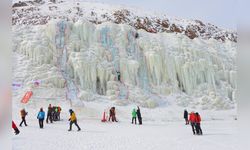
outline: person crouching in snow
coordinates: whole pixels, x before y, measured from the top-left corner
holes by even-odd
[[[43,123],[45,118],[45,111],[44,113],[43,108],[40,108],[40,110],[37,116],[37,118],[39,121],[39,126],[42,130],[43,127]]]
[[[136,123],[136,118],[137,112],[136,114],[136,109],[133,109],[132,112],[132,123],[133,125],[135,119],[135,125]]]
[[[16,135],[20,133],[20,131],[19,130],[13,120],[12,123],[12,127],[14,130]]]
[[[196,134],[195,131],[195,126],[196,116],[194,112],[191,112],[189,117],[189,121],[191,125],[194,136]]]
[[[109,112],[109,122],[111,118],[112,122],[115,122],[113,121],[118,122],[116,119],[116,116],[115,107],[111,107],[110,111]]]
[[[202,133],[203,135],[202,130],[200,126],[201,118],[198,112],[196,112],[195,115],[196,116],[195,119],[195,126],[196,132],[198,135],[202,135]]]
[[[70,127],[68,131],[71,131],[72,129],[72,124],[75,124],[77,127],[79,132],[81,129],[77,123],[77,119],[75,114],[73,110],[71,109],[69,110],[70,116],[69,120],[70,122]]]
[[[184,113],[184,118],[187,126],[189,124],[188,117],[188,112],[185,108]]]

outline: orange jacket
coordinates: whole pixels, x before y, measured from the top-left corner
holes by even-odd
[[[196,115],[193,113],[191,113],[189,117],[189,121],[191,122],[195,122],[196,120]]]

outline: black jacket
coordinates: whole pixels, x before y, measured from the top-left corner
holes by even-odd
[[[137,117],[140,118],[141,118],[141,116],[140,109],[137,109]]]
[[[186,111],[184,111],[184,118],[188,118],[188,112]]]

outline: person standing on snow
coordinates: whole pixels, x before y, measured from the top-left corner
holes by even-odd
[[[137,112],[136,113],[138,118],[139,124],[140,125],[142,125],[142,119],[140,109],[138,105],[137,107]]]
[[[12,127],[14,130],[16,135],[20,133],[20,131],[19,130],[13,120],[12,123]]]
[[[195,126],[196,116],[194,112],[191,112],[189,117],[189,121],[191,125],[194,136],[196,134],[195,131]]]
[[[60,122],[60,118],[61,108],[62,107],[58,106],[58,119]]]
[[[39,122],[39,126],[42,130],[43,127],[43,123],[45,118],[45,111],[44,113],[43,108],[40,108],[40,111],[38,113],[37,118]]]
[[[202,130],[200,126],[201,118],[198,112],[196,112],[195,115],[196,116],[195,119],[195,126],[196,132],[198,135],[202,135],[202,133],[203,135]]]
[[[47,124],[49,119],[52,124],[53,122],[53,115],[52,117],[53,113],[52,115],[53,109],[51,105],[51,104],[49,104],[47,115],[46,122]]]
[[[112,121],[113,115],[113,106],[109,111],[109,117],[108,121],[110,121],[110,118]]]
[[[136,114],[136,109],[133,109],[132,112],[132,123],[133,125],[135,119],[135,125],[136,123],[136,118],[137,112]]]
[[[112,121],[115,122],[113,121],[118,122],[116,118],[116,114],[115,107],[113,107],[113,112]]]
[[[21,122],[19,125],[21,127],[24,122],[24,125],[27,126],[26,121],[26,119],[25,119],[28,113],[28,112],[25,111],[25,109],[22,109],[20,112],[22,121]]]
[[[72,129],[72,124],[75,124],[78,129],[79,132],[81,129],[77,123],[77,119],[75,114],[73,110],[71,109],[69,110],[70,116],[69,120],[70,122],[70,127],[68,131],[71,131]]]
[[[184,118],[187,126],[189,124],[188,117],[188,112],[185,108],[184,113]]]

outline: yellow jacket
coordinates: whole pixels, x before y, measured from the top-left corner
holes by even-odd
[[[74,112],[73,112],[70,117],[70,121],[75,121],[76,120],[76,116]]]

